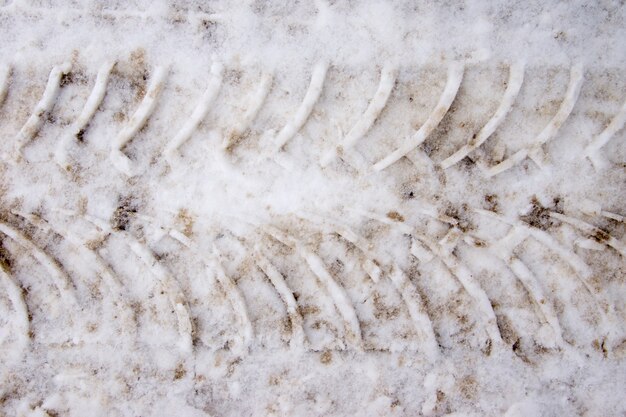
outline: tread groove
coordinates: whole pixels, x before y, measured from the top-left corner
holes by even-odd
[[[164,87],[166,78],[169,70],[164,66],[158,66],[155,69],[148,86],[147,91],[142,101],[127,124],[118,134],[112,143],[111,153],[110,155],[111,161],[116,169],[128,176],[133,176],[134,172],[131,160],[122,151],[123,147],[133,139],[133,138],[145,124],[152,114],[157,104],[157,102]]]
[[[51,71],[42,97],[33,110],[31,115],[16,136],[15,152],[18,159],[20,158],[23,147],[37,135],[44,121],[44,118],[53,108],[60,90],[62,77],[70,72],[72,67],[68,61],[64,63],[54,67]]]
[[[582,64],[575,64],[570,71],[570,80],[563,100],[556,114],[535,139],[533,144],[529,147],[521,149],[503,161],[491,167],[483,167],[485,175],[489,177],[499,174],[513,167],[528,157],[539,166],[543,166],[544,153],[541,147],[550,140],[555,137],[559,130],[571,113],[577,101],[584,78],[583,68]]]
[[[303,100],[292,118],[281,130],[275,138],[275,152],[279,152],[300,130],[304,125],[318,100],[322,92],[329,65],[323,61],[316,64],[313,69],[309,86]]]
[[[394,151],[373,165],[372,169],[375,171],[382,171],[405,156],[414,149],[418,147],[423,143],[439,124],[448,111],[457,95],[464,73],[464,65],[460,63],[456,62],[451,64],[448,70],[447,82],[441,95],[439,101],[427,120],[413,136],[406,138],[404,143]]]
[[[510,66],[507,87],[500,103],[496,111],[492,117],[483,127],[476,136],[470,139],[467,144],[460,148],[460,149],[440,163],[442,168],[446,169],[457,163],[482,145],[495,131],[504,120],[511,109],[518,95],[523,83],[524,77],[524,63],[518,62]]]
[[[88,126],[95,113],[98,109],[106,94],[106,90],[110,74],[115,64],[114,60],[103,64],[97,74],[94,86],[79,116],[70,127],[68,134],[61,138],[55,153],[55,161],[64,169],[67,162],[66,159],[67,148],[72,141],[81,137]]]
[[[171,162],[179,148],[188,141],[201,122],[206,116],[219,93],[222,84],[223,76],[223,65],[220,63],[215,63],[211,68],[211,78],[205,91],[201,97],[192,114],[177,134],[166,147],[164,153],[166,159]]]

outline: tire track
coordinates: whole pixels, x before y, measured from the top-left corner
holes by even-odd
[[[17,331],[13,334],[17,340],[18,348],[18,354],[23,354],[28,348],[30,340],[30,326],[29,311],[23,295],[23,289],[18,285],[10,274],[4,268],[0,266],[0,279],[7,294],[18,319],[14,321],[17,326]],[[8,354],[3,360],[3,362],[12,356]]]
[[[4,222],[0,222],[0,232],[6,235],[23,248],[46,269],[50,276],[54,285],[57,289],[61,298],[68,306],[77,307],[77,301],[74,292],[74,288],[69,276],[55,260],[42,249],[37,246],[34,242],[25,235],[13,227]]]
[[[0,68],[0,106],[3,104],[8,92],[10,81],[12,70],[11,66],[7,65],[2,65]]]
[[[513,167],[528,157],[540,167],[544,166],[545,154],[542,148],[545,143],[554,138],[565,121],[567,120],[577,101],[584,78],[583,68],[582,64],[577,64],[571,67],[569,84],[563,100],[559,109],[553,118],[544,128],[535,139],[533,144],[529,147],[521,149],[503,161],[491,167],[483,167],[483,171],[488,178],[501,173]]]
[[[621,130],[626,122],[626,100],[618,112],[606,128],[598,135],[591,142],[583,151],[583,156],[590,160],[596,169],[604,168],[607,164],[599,155],[600,149],[608,143],[617,132]],[[1,94],[0,96],[0,103],[1,101]]]
[[[240,120],[238,120],[233,128],[229,128],[223,139],[222,147],[224,151],[231,152],[242,139],[245,134],[249,131],[250,126],[257,116],[263,105],[272,86],[273,80],[273,73],[268,73],[261,74],[261,79],[257,88],[250,98],[250,102]]]
[[[512,228],[506,236],[495,242],[488,243],[488,251],[494,256],[504,262],[514,275],[521,282],[535,306],[541,320],[548,324],[551,327],[554,334],[556,345],[562,348],[566,345],[562,335],[561,326],[557,315],[552,305],[548,300],[542,289],[536,276],[521,259],[515,256],[514,252],[517,246],[521,244],[529,235],[527,230],[516,228]]]
[[[352,231],[348,226],[337,220],[326,217],[317,218],[315,215],[307,214],[306,218],[326,228],[330,231],[337,234],[352,244],[362,252],[365,257],[364,269],[376,284],[383,274],[380,264],[385,265],[390,269],[384,273],[390,280],[406,306],[424,349],[425,355],[432,361],[438,360],[440,353],[440,349],[434,333],[432,321],[428,315],[422,298],[415,286],[400,267],[386,251],[379,251],[377,255],[372,252],[371,245],[366,239]]]
[[[568,216],[555,212],[549,212],[550,216],[564,223],[566,223],[583,232],[593,239],[610,247],[617,251],[622,257],[626,257],[626,245],[603,230],[576,218]]]
[[[394,151],[373,165],[373,171],[381,171],[393,164],[413,150],[421,145],[439,124],[448,111],[457,94],[463,78],[464,70],[464,65],[455,61],[455,63],[450,64],[446,85],[437,105],[430,115],[427,120],[414,135],[409,138]]]
[[[476,303],[478,308],[484,316],[483,320],[486,331],[495,348],[503,346],[503,342],[498,328],[495,314],[491,302],[484,291],[473,277],[471,272],[456,256],[452,254],[452,250],[443,246],[441,242],[437,243],[427,236],[420,233],[412,227],[402,222],[389,219],[375,213],[365,212],[360,212],[361,215],[386,225],[400,232],[411,236],[422,244],[437,258],[442,261],[451,274],[456,277],[466,291]],[[452,233],[459,234],[459,230],[451,229]],[[446,237],[443,240],[445,243]]]
[[[621,142],[626,115],[624,61],[619,52],[619,8],[615,5],[578,10],[564,5],[511,8],[488,5],[434,5],[429,2],[247,2],[239,4],[185,0],[156,4],[146,0],[75,5],[67,1],[0,0],[7,59],[0,67],[0,130],[4,135],[0,173],[4,251],[0,251],[0,350],[13,356],[0,361],[0,415],[73,415],[91,409],[118,415],[249,415],[257,413],[307,415],[464,415],[536,415],[620,414],[626,407],[610,390],[626,382],[624,243],[624,149]],[[50,69],[67,59],[72,67],[58,77]]]
[[[371,128],[385,107],[394,87],[398,71],[395,65],[388,64],[382,69],[378,87],[367,108],[337,147],[321,159],[321,165],[324,167],[331,163],[336,157],[349,158],[347,152],[351,150],[366,134]]]
[[[178,133],[166,147],[164,151],[164,155],[166,159],[171,164],[178,150],[184,143],[188,141],[199,125],[206,116],[219,93],[223,79],[223,65],[215,62],[211,68],[211,79],[204,93],[200,98],[199,101],[190,117]]]
[[[254,338],[254,332],[245,301],[241,292],[233,280],[226,273],[220,259],[220,255],[218,249],[213,245],[211,253],[207,255],[205,251],[200,251],[190,238],[183,233],[173,228],[159,224],[156,220],[144,215],[136,216],[153,227],[159,227],[167,232],[168,235],[181,244],[193,254],[195,258],[200,259],[205,268],[214,274],[221,287],[225,291],[234,313],[239,319],[239,325],[241,329],[241,340],[238,344],[243,352],[249,348]]]
[[[593,270],[574,250],[556,240],[552,234],[500,216],[497,220],[511,225],[510,236],[490,243],[488,251],[501,260],[525,288],[540,314],[540,319],[551,327],[559,344],[564,344],[560,320],[552,307],[541,302],[546,296],[536,272],[513,253],[520,242],[531,237],[560,257],[596,301],[601,315],[608,316],[593,286]],[[435,359],[440,350],[432,328],[432,321],[425,310],[419,293],[393,255],[384,249],[375,250],[369,240],[358,235],[346,224],[331,217],[316,218],[307,214],[303,217],[321,229],[328,230],[357,247],[362,268],[374,282],[388,277],[404,304],[428,356]],[[376,220],[412,236],[411,254],[422,263],[437,258],[478,305],[489,338],[497,345],[501,340],[491,303],[470,270],[455,252],[458,243],[471,237],[460,231],[456,221],[439,213],[432,207],[412,208],[412,214],[425,214],[451,227],[443,239],[437,241],[428,233],[421,234],[410,226],[376,215]],[[318,255],[295,237],[272,226],[256,224],[256,231],[272,237],[295,250],[320,282],[326,287],[346,327],[346,339],[352,347],[362,348],[361,324],[347,294]],[[432,160],[420,149],[420,145],[442,123],[457,95],[464,76],[464,64],[454,64],[448,70],[446,85],[437,105],[428,118],[411,139],[411,147],[403,147],[374,164],[372,170],[382,170],[406,156],[417,166]],[[295,347],[308,345],[302,317],[298,309],[297,300],[281,273],[277,258],[271,258],[257,243],[262,237],[250,240],[244,236],[250,257],[269,280],[285,305],[288,317],[293,326],[290,344]],[[517,62],[509,67],[508,84],[496,111],[474,138],[438,165],[443,168],[449,168],[483,145],[505,120],[518,96],[524,80],[525,65]],[[249,348],[255,340],[246,302],[233,279],[227,276],[220,262],[220,256],[215,247],[209,255],[201,254],[205,268],[213,273],[226,294],[241,329],[240,345]],[[396,81],[397,67],[389,65],[382,69],[377,91],[342,142],[356,143],[367,135],[388,103]],[[63,140],[70,141],[84,133],[107,92],[107,81],[115,63],[107,61],[99,70],[93,87],[78,118],[67,127],[57,148],[56,161],[64,161]],[[152,115],[168,74],[166,67],[159,67],[153,72],[146,95],[114,143],[114,148],[121,153],[123,148],[141,129]],[[584,76],[580,65],[571,68],[567,91],[555,116],[536,138],[533,145],[521,151],[528,157],[556,135],[573,110]],[[221,91],[224,67],[217,63],[212,70],[213,76],[193,113],[166,148],[166,152],[174,152],[194,133]],[[249,129],[272,86],[272,74],[266,73],[261,78],[242,117],[231,127],[216,126],[217,130],[226,132],[222,138],[225,151],[231,150]],[[293,138],[306,123],[324,88],[328,64],[318,64],[313,71],[308,89],[295,114],[275,138]],[[624,244],[607,232],[577,219],[552,212],[548,216],[577,228],[589,243],[580,243],[581,247],[596,248],[610,246],[622,256],[626,253]],[[132,235],[109,229],[103,233],[118,234],[165,287],[175,281],[141,242],[130,242]],[[35,109],[43,109],[37,123],[43,123],[45,113],[53,110],[63,74],[60,65],[51,72],[45,92]],[[596,153],[623,126],[625,104],[605,129],[586,147]],[[123,291],[110,267],[101,259],[92,261],[111,289],[121,295]],[[100,256],[61,227],[48,225],[53,232],[84,251],[89,259]],[[52,258],[36,253],[34,248],[26,246],[8,229],[0,229],[26,249],[50,271],[56,264]],[[187,333],[192,334],[189,312],[176,312],[181,339],[188,340]],[[200,256],[194,240],[174,230],[169,235],[196,256]],[[177,311],[185,297],[171,284],[169,298]],[[62,284],[63,269],[57,265],[58,271],[53,277],[60,292],[71,288]],[[622,216],[599,210],[600,215],[622,222]],[[247,167],[245,160],[235,162],[234,170]],[[34,224],[37,220],[31,215],[22,215]],[[135,183],[138,189],[142,188],[143,177]],[[442,181],[443,192],[449,192]],[[340,295],[333,295],[338,287]],[[420,140],[413,146],[415,137]]]
[[[289,318],[292,324],[292,335],[290,343],[291,348],[302,349],[308,346],[308,341],[304,329],[304,320],[298,308],[293,292],[289,287],[280,271],[276,268],[263,252],[261,248],[257,246],[255,249],[254,257],[258,266],[268,278],[282,299],[286,306]]]
[[[160,94],[164,87],[169,70],[166,66],[158,66],[155,69],[150,80],[146,94],[141,103],[125,127],[119,133],[112,143],[110,158],[115,168],[122,173],[129,177],[135,175],[131,160],[122,151],[123,147],[133,138],[146,123],[152,114],[157,104]]]
[[[67,147],[75,140],[81,141],[92,118],[102,102],[105,96],[110,74],[115,64],[114,60],[103,64],[97,74],[94,86],[79,116],[69,128],[68,134],[63,136],[60,140],[55,153],[55,160],[62,169],[66,169],[67,161]]]
[[[528,157],[540,166],[544,165],[545,155],[541,147],[557,135],[561,127],[570,116],[585,78],[582,64],[576,64],[570,68],[570,78],[566,93],[556,114],[535,138],[532,144],[517,151],[492,167],[481,161],[478,166],[487,177],[492,177],[513,167]],[[446,84],[437,104],[423,125],[394,151],[373,164],[368,170],[375,172],[383,170],[405,156],[417,164],[422,164],[425,154],[419,159],[419,147],[440,124],[455,99],[464,76],[464,63],[456,62],[450,65]],[[131,177],[137,174],[129,157],[122,150],[145,125],[155,109],[169,72],[169,67],[157,66],[153,72],[146,95],[128,122],[117,135],[112,144],[110,157],[117,169]],[[320,164],[324,167],[343,155],[348,159],[363,162],[357,155],[349,156],[347,152],[371,129],[386,105],[395,84],[398,67],[388,64],[382,69],[378,88],[367,108],[336,148],[322,156]],[[524,82],[525,65],[521,61],[510,65],[507,87],[496,111],[482,129],[464,145],[437,165],[444,169],[448,169],[479,148],[492,136],[510,112]],[[67,149],[74,139],[81,139],[105,96],[109,78],[116,61],[106,61],[99,70],[93,88],[79,116],[61,136],[53,157],[63,169],[67,164]],[[15,139],[18,159],[22,148],[37,135],[46,115],[53,110],[64,76],[70,72],[71,64],[67,62],[51,70],[45,91]],[[282,149],[300,130],[308,119],[322,92],[329,64],[321,62],[314,67],[306,94],[296,112],[275,137],[276,146],[275,153]],[[212,68],[212,78],[190,117],[164,149],[165,160],[170,161],[177,155],[176,150],[186,142],[209,111],[222,87],[223,64],[216,63]],[[250,97],[250,102],[241,118],[231,127],[215,126],[223,133],[221,149],[230,153],[248,132],[251,124],[264,104],[272,85],[272,73],[266,73],[261,76],[258,88]],[[608,126],[587,145],[582,155],[590,159],[598,169],[606,166],[599,156],[599,151],[626,123],[626,102]],[[4,66],[0,72],[0,93],[6,94],[12,67]]]
[[[495,131],[505,118],[510,111],[521,88],[523,83],[525,66],[523,62],[518,62],[510,66],[509,71],[509,77],[506,90],[496,111],[492,117],[475,136],[470,139],[467,144],[460,148],[460,149],[440,163],[442,168],[446,169],[457,163],[482,145]]]
[[[319,62],[314,67],[312,72],[310,84],[303,100],[292,119],[283,127],[274,140],[275,144],[275,148],[274,153],[281,151],[284,147],[300,130],[304,125],[309,117],[322,92],[323,87],[329,66],[327,62]]]
[[[54,106],[61,87],[61,81],[64,75],[68,74],[71,70],[72,66],[68,61],[64,63],[54,67],[51,71],[42,97],[33,110],[31,115],[18,133],[15,139],[15,158],[20,160],[21,156],[22,148],[37,135],[43,123],[45,118],[52,110]]]
[[[94,226],[105,235],[115,235],[121,237],[130,250],[135,254],[148,269],[162,287],[167,295],[173,311],[176,315],[180,340],[178,346],[181,352],[187,355],[192,353],[192,340],[193,328],[186,299],[177,282],[170,274],[165,267],[161,265],[149,248],[134,237],[129,233],[122,230],[115,230],[103,221],[94,217],[87,215],[81,215],[77,213],[65,212],[63,214],[83,219]]]
[[[125,294],[126,290],[122,281],[113,271],[95,249],[90,248],[88,243],[84,241],[67,229],[60,225],[53,225],[45,219],[36,215],[18,212],[13,212],[46,233],[53,233],[61,237],[80,250],[84,258],[79,258],[78,262],[91,265],[95,267],[97,273],[105,283],[109,291],[116,300],[113,304],[120,309],[120,333],[127,333],[128,337],[135,343],[135,336],[137,332],[137,324],[133,317],[133,311],[129,301]]]
[[[333,300],[336,307],[345,322],[345,334],[346,340],[350,346],[358,351],[363,350],[363,343],[360,326],[355,310],[344,289],[333,277],[327,270],[319,256],[309,249],[295,238],[287,234],[272,226],[265,225],[260,227],[263,232],[296,251],[300,257],[304,260],[309,268],[325,287],[327,292]]]
[[[476,209],[475,212],[512,226],[513,229],[517,229],[517,233],[532,237],[546,248],[553,251],[572,268],[578,280],[588,292],[597,308],[597,310],[601,318],[601,329],[606,338],[612,335],[612,331],[610,327],[611,322],[615,320],[613,317],[613,306],[603,307],[605,303],[599,296],[590,281],[592,277],[592,272],[588,265],[575,253],[562,245],[553,237],[545,231],[526,225],[521,222],[508,219],[489,211]]]

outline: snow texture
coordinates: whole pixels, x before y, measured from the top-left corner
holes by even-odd
[[[298,1],[0,0],[0,416],[625,416],[626,410],[626,317],[626,130],[626,8],[621,1]]]

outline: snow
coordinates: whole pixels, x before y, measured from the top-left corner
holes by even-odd
[[[626,355],[625,171],[626,9],[620,2],[498,1],[447,2],[415,1],[146,1],[0,0],[0,373],[0,414],[23,416],[243,416],[349,416],[505,416],[620,415],[625,413]]]

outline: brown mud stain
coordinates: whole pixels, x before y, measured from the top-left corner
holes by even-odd
[[[404,222],[405,220],[405,219],[401,214],[396,211],[390,211],[386,214],[387,218],[388,218],[394,221],[399,222]]]
[[[190,212],[186,208],[181,208],[177,214],[177,220],[182,224],[183,228],[182,232],[185,236],[190,237],[192,236],[193,232],[194,223],[194,219]]]
[[[114,212],[111,218],[110,222],[113,229],[118,230],[126,230],[130,222],[132,217],[138,210],[138,203],[131,197],[124,197],[120,198],[118,206]]]
[[[324,364],[328,364],[332,362],[332,353],[329,351],[327,350],[323,352],[320,357],[320,362]]]
[[[527,214],[520,216],[520,219],[531,226],[545,231],[560,225],[559,221],[550,216],[550,211],[562,212],[562,200],[558,197],[553,200],[553,207],[544,207],[534,195],[531,199],[531,209]]]

